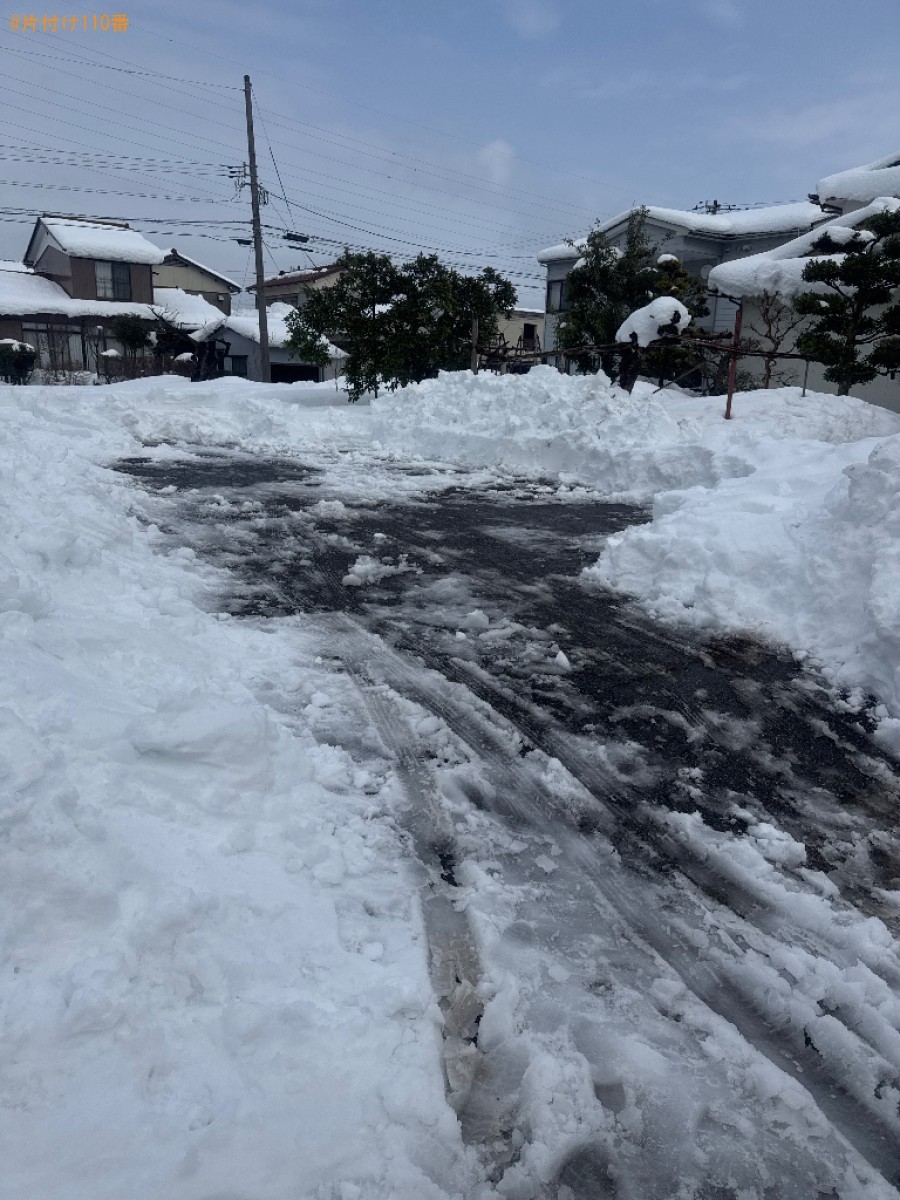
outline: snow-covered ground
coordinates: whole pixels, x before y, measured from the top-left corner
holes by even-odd
[[[663,616],[710,627],[756,630],[817,658],[847,687],[874,691],[884,704],[882,735],[890,744],[900,727],[897,627],[900,417],[853,400],[784,391],[738,395],[732,423],[722,421],[722,403],[639,386],[630,399],[598,379],[568,379],[542,368],[523,378],[453,376],[353,407],[331,385],[274,387],[233,380],[191,385],[173,377],[105,388],[0,388],[0,632],[4,669],[0,676],[0,875],[4,890],[0,1011],[0,1199],[119,1200],[127,1194],[185,1200],[412,1200],[489,1194],[444,1089],[441,1032],[414,864],[398,821],[400,783],[320,733],[339,688],[302,616],[268,626],[207,611],[218,575],[157,528],[138,488],[103,464],[131,454],[176,461],[193,448],[225,445],[256,453],[345,452],[355,495],[375,498],[419,484],[368,472],[368,460],[417,456],[558,477],[568,492],[653,503],[653,521],[612,536],[591,573],[599,583],[628,591]],[[555,1147],[600,1135],[611,1119],[598,1098],[619,1079],[619,1060],[676,1119],[678,1083],[634,1030],[637,1020],[658,1020],[640,991],[620,1006],[608,1077],[593,1082],[559,1030],[527,1064],[524,1092],[537,1135],[502,1195],[532,1197],[525,1166],[549,1180]],[[710,1088],[743,1071],[795,1135],[828,1136],[805,1092],[753,1058],[727,1022],[699,1010],[671,976],[649,974],[654,1009],[711,1030],[710,1043],[725,1065]],[[840,1003],[865,1008],[868,1036],[886,1058],[896,1057],[896,998],[874,973],[894,951],[887,929],[874,918],[855,929],[835,984],[810,948],[777,969],[842,989]],[[567,973],[537,950],[516,962],[504,944],[494,954],[483,1032],[486,1046],[501,1046],[516,1020],[517,986],[535,996],[567,993]],[[742,885],[797,858],[803,849],[770,826],[753,826],[758,852],[739,859],[688,816],[670,821],[672,839],[722,859]],[[474,927],[486,959],[509,900],[480,863],[467,866]],[[357,557],[343,583],[355,597],[408,570],[373,553]],[[896,1194],[851,1157],[843,1196]],[[762,953],[747,977],[763,1011],[774,1002]],[[805,938],[821,934],[828,897],[804,898]],[[567,847],[551,846],[532,870],[551,881]],[[519,850],[487,828],[479,835],[499,862]],[[610,925],[641,897],[610,898]],[[637,1147],[645,1113],[622,1108]],[[781,922],[799,901],[792,891],[778,901]],[[878,1103],[888,1104],[893,1082],[878,1081]],[[554,1110],[547,1095],[565,1096],[572,1110]],[[336,496],[321,511],[341,515]]]
[[[160,438],[294,445],[307,436],[316,410],[247,400],[254,388],[194,390],[172,381],[110,389],[2,389],[0,430],[0,640],[2,963],[0,1086],[0,1195],[5,1200],[122,1200],[126,1196],[284,1200],[288,1197],[445,1197],[448,1178],[465,1194],[472,1174],[442,1088],[438,1023],[414,886],[399,867],[403,858],[384,782],[362,775],[345,752],[312,736],[308,718],[326,701],[300,627],[285,648],[265,632],[202,612],[193,601],[210,578],[189,553],[157,553],[160,534],[137,519],[130,482],[95,464]]]
[[[611,538],[592,573],[599,582],[633,594],[658,615],[700,626],[758,633],[814,657],[842,686],[875,693],[885,706],[884,736],[894,738],[900,700],[900,416],[858,400],[785,388],[737,394],[732,421],[724,421],[722,398],[697,398],[639,383],[631,398],[598,377],[570,378],[541,367],[525,377],[474,377],[461,373],[374,401],[376,434],[386,446],[467,462],[556,474],[607,496],[653,504],[653,521]]]

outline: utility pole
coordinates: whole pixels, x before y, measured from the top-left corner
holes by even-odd
[[[258,183],[253,123],[251,81],[249,75],[244,75],[244,84],[250,178],[251,198],[256,271],[256,285],[260,338],[260,381],[271,382],[266,301]]]
[[[477,316],[472,318],[471,333],[471,350],[470,367],[473,374],[478,374],[478,350],[479,322]]]

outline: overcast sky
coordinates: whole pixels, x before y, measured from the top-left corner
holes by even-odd
[[[345,242],[408,256],[427,248],[464,267],[493,264],[511,274],[525,303],[543,302],[536,251],[639,202],[689,208],[704,200],[744,204],[804,199],[822,176],[900,150],[897,0],[654,0],[451,0],[280,0],[276,3],[142,1],[124,8],[130,23],[127,32],[40,30],[40,17],[64,11],[48,5],[10,11],[37,15],[38,32],[11,32],[7,15],[0,30],[0,98],[5,116],[0,142],[0,257],[22,258],[33,209],[123,217],[164,247],[174,246],[243,282],[250,281],[250,252],[233,239],[248,237],[249,191],[238,192],[227,170],[246,161],[242,76],[253,78],[261,177],[268,190],[267,270],[328,262]],[[285,228],[312,235],[307,252],[283,241]]]

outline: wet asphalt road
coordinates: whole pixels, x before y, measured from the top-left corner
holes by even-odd
[[[403,668],[381,676],[395,691],[438,715],[463,743],[513,777],[517,764],[479,715],[491,714],[517,737],[515,752],[523,761],[534,750],[560,762],[585,795],[545,815],[576,837],[609,839],[634,880],[675,889],[681,915],[717,905],[765,936],[792,937],[752,886],[693,852],[673,834],[669,814],[700,814],[705,828],[734,836],[771,824],[807,847],[802,870],[823,873],[838,900],[897,929],[897,909],[883,895],[900,887],[900,848],[895,815],[900,798],[895,765],[871,739],[872,721],[867,710],[856,711],[787,653],[747,638],[705,638],[655,623],[630,603],[579,578],[596,559],[605,536],[648,518],[643,511],[516,480],[477,490],[446,477],[396,501],[335,503],[321,464],[205,453],[186,459],[129,459],[115,465],[149,490],[164,493],[172,537],[231,573],[233,584],[215,603],[237,617],[261,619],[304,613],[317,620],[341,615],[377,639]],[[844,1087],[839,1072],[804,1027],[776,1030],[765,1013],[753,1012],[723,974],[693,968],[688,943],[674,947],[647,922],[640,935],[683,976],[689,974],[695,994],[731,1022],[772,1061],[805,1083],[844,1137],[889,1181],[900,1182],[900,1149],[894,1128]],[[561,1196],[614,1196],[589,1162],[560,1172]],[[528,822],[522,807],[494,789],[474,789],[470,801],[519,830]],[[443,882],[455,888],[460,850],[447,840],[433,846]],[[711,1185],[695,1194],[726,1198],[739,1193]],[[476,715],[454,699],[462,690],[480,704]],[[831,1194],[819,1180],[809,1197]]]

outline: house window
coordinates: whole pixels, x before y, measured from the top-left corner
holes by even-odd
[[[562,279],[548,282],[547,287],[547,312],[557,312],[561,310],[562,305],[563,283]]]
[[[248,370],[248,355],[232,355],[225,358],[225,367],[226,373],[247,378]]]
[[[132,300],[131,283],[131,276],[129,264],[120,262],[109,262],[95,261],[96,290],[98,299],[106,299],[122,301],[128,301]]]
[[[530,323],[523,323],[523,348],[533,350],[535,347],[537,328],[536,324]]]

